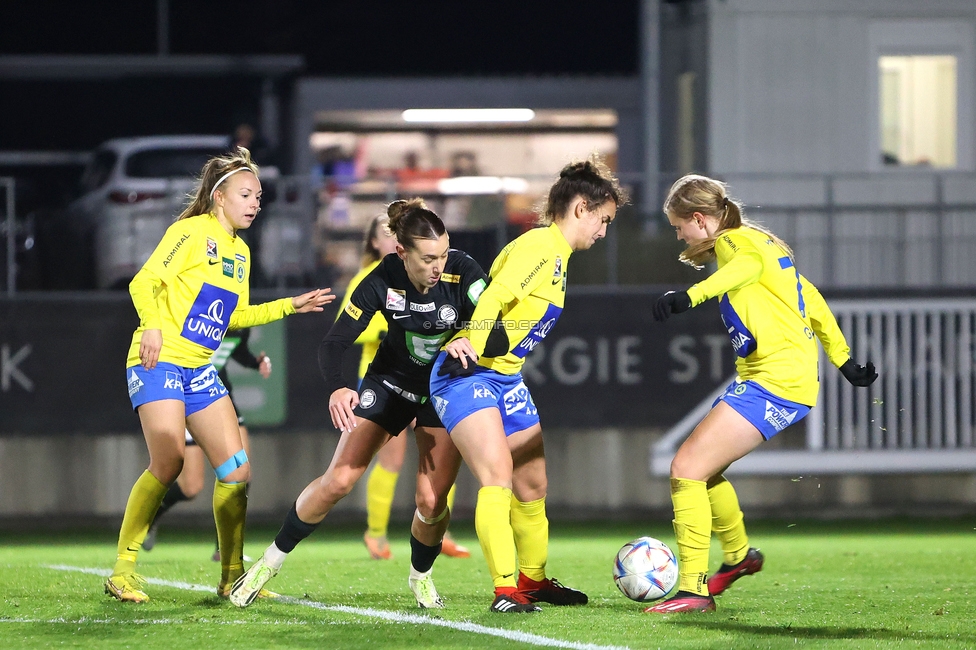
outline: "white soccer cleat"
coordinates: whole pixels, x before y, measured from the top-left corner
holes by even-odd
[[[231,588],[229,598],[232,604],[238,607],[244,608],[250,605],[259,595],[266,584],[278,573],[277,569],[268,564],[263,556],[239,578],[235,582]]]
[[[408,581],[410,587],[416,598],[419,607],[425,609],[441,609],[445,606],[443,601],[438,594],[436,589],[430,572],[416,577],[410,577]]]

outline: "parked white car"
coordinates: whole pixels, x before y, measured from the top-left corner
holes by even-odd
[[[95,268],[95,284],[97,289],[123,289],[148,258],[167,228],[186,205],[204,163],[213,156],[226,153],[231,145],[228,136],[173,135],[108,140],[94,152],[81,180],[83,194],[69,205],[68,214],[78,240],[90,248]],[[310,196],[300,179],[279,177],[276,167],[262,166],[264,192],[262,217],[248,233],[247,238],[260,265],[252,270],[252,279],[259,278],[265,283],[280,286],[307,286],[313,276],[315,264],[311,233],[313,217]]]
[[[184,204],[204,163],[212,156],[225,153],[229,147],[228,136],[180,135],[114,139],[106,142],[97,148],[83,174],[81,182],[83,194],[69,205],[68,209],[75,226],[93,248],[96,287],[100,289],[125,287],[150,254]]]

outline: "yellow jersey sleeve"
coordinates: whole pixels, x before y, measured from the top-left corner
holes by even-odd
[[[688,294],[693,307],[710,299],[759,281],[763,271],[763,256],[748,239],[735,237],[729,233],[725,233],[716,240],[715,253],[721,267],[708,278],[690,288]]]
[[[850,348],[834,316],[817,288],[800,274],[800,281],[802,285],[802,292],[805,297],[806,309],[810,319],[813,330],[819,340],[832,364],[838,368],[850,358]]]

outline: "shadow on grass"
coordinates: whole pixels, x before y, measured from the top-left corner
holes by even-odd
[[[833,640],[854,640],[858,639],[902,641],[945,641],[950,640],[967,642],[976,644],[976,635],[968,634],[951,635],[947,637],[945,633],[937,634],[908,630],[902,631],[886,628],[815,626],[771,625],[759,625],[726,620],[705,620],[705,617],[695,616],[671,621],[678,625],[702,629],[755,635],[761,637],[776,637]]]

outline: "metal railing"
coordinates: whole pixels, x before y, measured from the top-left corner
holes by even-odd
[[[731,465],[730,473],[753,474],[958,472],[976,469],[976,299],[832,301],[830,306],[849,342],[854,360],[875,362],[880,378],[868,389],[854,388],[836,371],[821,349],[821,385],[818,403],[806,420],[805,448],[801,450],[758,450]],[[720,390],[711,395],[651,447],[650,471],[656,475],[667,475],[674,452],[707,412]]]

